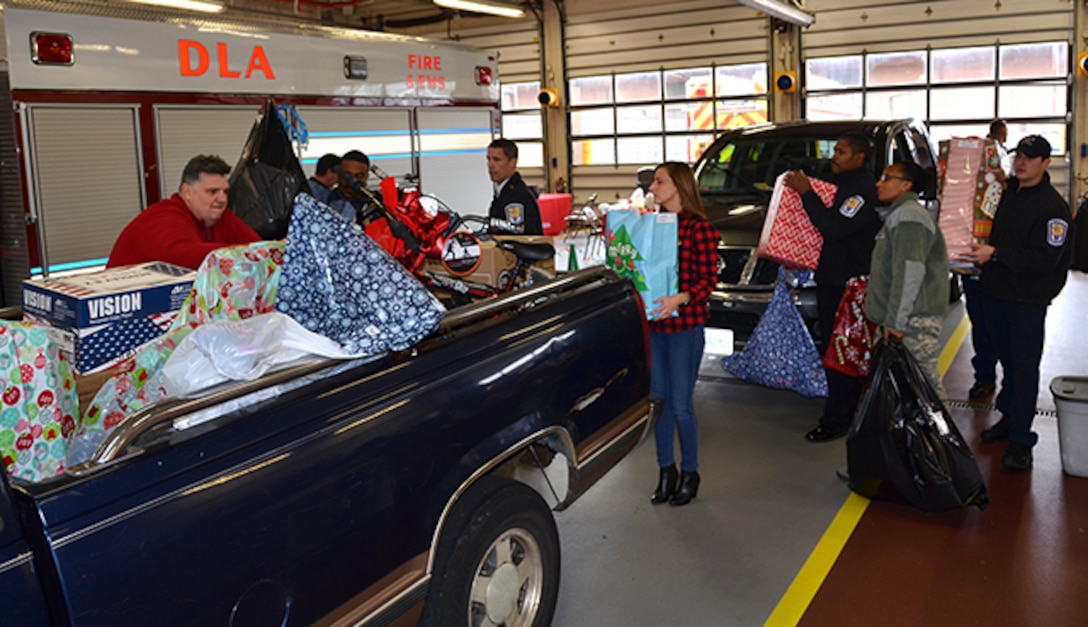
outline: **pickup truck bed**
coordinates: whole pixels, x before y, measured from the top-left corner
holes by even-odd
[[[0,597],[8,624],[143,625],[387,624],[398,617],[415,619],[425,599],[424,623],[450,625],[443,616],[466,616],[467,591],[491,590],[479,604],[486,612],[512,611],[531,624],[548,624],[558,587],[558,545],[548,508],[564,508],[638,442],[649,422],[648,330],[634,288],[605,269],[594,268],[451,312],[436,332],[414,348],[371,360],[311,364],[221,389],[199,399],[165,402],[126,419],[91,461],[40,485],[4,480],[0,514]],[[504,557],[508,569],[489,572],[480,554]],[[515,585],[536,595],[500,595],[513,572]]]

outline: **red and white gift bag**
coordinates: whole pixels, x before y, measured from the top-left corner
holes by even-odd
[[[800,195],[785,185],[783,172],[776,180],[757,250],[757,255],[762,258],[772,260],[786,267],[813,270],[817,268],[823,239],[821,234],[811,222],[804,209]],[[811,186],[827,207],[832,205],[838,186],[821,179],[809,178]]]

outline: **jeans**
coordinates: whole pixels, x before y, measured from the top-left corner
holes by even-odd
[[[693,397],[695,385],[704,347],[704,326],[700,325],[686,331],[671,333],[651,332],[651,394],[664,399],[662,413],[655,426],[655,436],[658,464],[662,467],[674,466],[674,435],[678,430],[681,450],[681,470],[688,472],[698,471],[697,428]]]

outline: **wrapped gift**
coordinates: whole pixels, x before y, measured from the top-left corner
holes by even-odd
[[[789,283],[785,278],[785,270],[780,268],[774,294],[758,324],[741,352],[723,358],[721,367],[739,378],[774,388],[790,390],[810,398],[828,395],[826,375],[821,365],[819,353],[790,293]]]
[[[947,142],[947,149],[942,145],[941,161],[945,163],[940,183],[941,203],[939,225],[945,240],[952,268],[970,267],[972,263],[961,260],[962,255],[969,251],[972,243],[984,243],[989,236],[993,218],[1005,187],[1006,178],[1002,166],[1000,150],[993,140],[976,138],[953,138]]]
[[[68,439],[75,430],[79,410],[75,383],[69,361],[42,326],[35,323],[0,321],[0,383],[2,390],[0,405],[0,451],[5,471],[12,476],[31,481],[42,481],[65,471],[65,457]]]
[[[296,198],[289,228],[283,273],[275,309],[293,317],[307,329],[330,338],[352,355],[371,355],[410,347],[431,333],[441,321],[446,309],[407,269],[354,225],[337,218],[310,196],[302,194]]]
[[[864,316],[864,300],[869,280],[868,276],[858,276],[848,280],[837,310],[831,336],[822,362],[825,367],[853,377],[867,377],[870,371],[873,347],[875,343],[877,327]]]
[[[608,245],[606,255],[606,265],[620,275],[631,279],[642,298],[647,316],[660,305],[654,302],[658,298],[679,293],[678,262],[678,225],[677,214],[667,212],[643,214],[636,211],[622,211],[612,210],[607,215],[606,229]]]
[[[756,252],[759,257],[771,260],[787,267],[813,270],[818,266],[823,239],[822,235],[810,221],[798,193],[784,184],[785,172],[777,178]],[[837,190],[837,185],[819,179],[810,178],[810,185],[826,206],[832,206]]]

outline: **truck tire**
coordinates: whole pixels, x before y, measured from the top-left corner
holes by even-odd
[[[440,540],[427,598],[420,624],[429,627],[481,627],[485,626],[528,627],[551,625],[557,599],[560,569],[560,549],[557,528],[551,511],[541,497],[528,486],[511,480],[494,477],[484,477],[466,492],[456,505]]]

